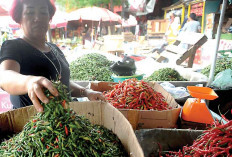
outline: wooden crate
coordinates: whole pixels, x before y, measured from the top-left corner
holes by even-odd
[[[164,19],[161,19],[157,20],[148,20],[147,23],[147,33],[150,34],[165,34],[166,31],[168,26],[168,21]]]

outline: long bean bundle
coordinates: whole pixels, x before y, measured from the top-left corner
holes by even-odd
[[[69,100],[66,87],[60,83],[54,83],[54,86],[59,90],[59,96],[57,97],[52,96],[48,90],[45,91],[46,96],[51,99],[48,104],[42,104],[44,108],[44,113],[37,113],[37,115],[24,126],[23,130],[12,138],[8,140],[3,142],[0,146],[0,156],[26,156],[30,157],[39,156],[43,157],[47,156],[54,157],[65,156],[69,157],[72,156],[76,157],[85,156],[93,157],[104,156],[128,156],[120,141],[115,134],[111,131],[107,129],[102,126],[96,125],[92,125],[87,119],[82,116],[78,116],[72,109],[70,109],[68,104]]]

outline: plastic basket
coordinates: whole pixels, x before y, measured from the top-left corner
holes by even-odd
[[[125,76],[118,76],[112,75],[111,78],[112,78],[114,82],[120,82],[118,81],[122,82],[127,79],[136,78],[139,80],[142,80],[144,75],[145,74],[141,74],[139,75]]]

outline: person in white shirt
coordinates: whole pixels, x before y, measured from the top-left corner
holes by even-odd
[[[184,26],[182,29],[183,32],[191,32],[200,33],[201,29],[200,23],[201,22],[197,21],[196,15],[195,13],[191,13],[189,17],[188,21]]]

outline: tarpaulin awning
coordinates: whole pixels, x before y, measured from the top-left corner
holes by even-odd
[[[100,20],[101,22],[102,23],[106,23],[106,22],[110,24],[114,24],[121,23],[121,17],[118,15],[105,8],[95,7],[86,7],[88,8],[84,8],[78,9],[69,13],[68,17],[68,21],[79,21],[79,23],[99,22]]]
[[[13,29],[18,28],[20,28],[20,25],[13,20],[10,16],[0,16],[0,22],[1,20],[0,25],[0,27],[9,27]]]
[[[50,27],[51,29],[58,28],[66,27],[67,25],[67,21],[68,13],[57,10],[55,14],[52,19],[51,24],[50,22]]]
[[[4,16],[8,15],[8,11],[1,5],[0,6],[0,16]]]

